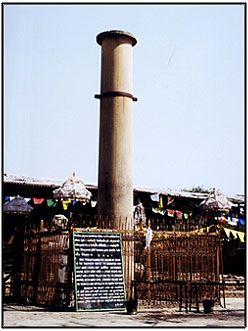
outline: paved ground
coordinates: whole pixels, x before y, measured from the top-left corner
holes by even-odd
[[[124,312],[53,312],[40,308],[31,306],[31,307],[16,305],[5,305],[4,308],[2,324],[3,327],[56,327],[60,328],[65,327],[138,327],[209,327],[245,327],[244,298],[228,298],[226,301],[226,308],[215,307],[213,313],[209,314],[204,314],[202,308],[200,313],[193,313],[179,312],[178,308],[168,308],[162,311],[146,311],[140,312],[136,315],[128,315]]]

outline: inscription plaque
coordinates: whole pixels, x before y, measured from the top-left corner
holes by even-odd
[[[121,243],[121,237],[119,233],[97,232],[73,232],[74,266],[75,298],[76,310],[100,310],[104,309],[109,310],[116,310],[125,309],[125,295]]]

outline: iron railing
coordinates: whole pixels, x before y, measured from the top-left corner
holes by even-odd
[[[133,230],[125,230],[125,220],[120,220],[123,230],[110,230],[111,220],[106,218],[101,220],[102,229],[98,227],[94,219],[90,222],[78,225],[88,225],[79,229],[83,231],[116,231],[121,233],[122,241],[122,249],[124,268],[124,275],[127,300],[134,298],[138,303],[139,308],[165,307],[169,304],[179,304],[180,309],[185,308],[199,307],[199,302],[207,298],[220,303],[221,292],[225,288],[221,286],[222,276],[222,262],[220,237],[215,234],[201,234],[197,232],[175,231],[157,231],[152,219],[148,224],[153,228],[153,235],[150,245],[146,248],[146,228],[136,226]],[[57,307],[65,307],[72,306],[74,302],[73,273],[73,265],[71,235],[74,221],[70,221],[70,229],[51,229],[45,232],[39,232],[39,227],[29,228],[23,236],[23,253],[21,259],[19,272],[16,276],[19,286],[17,292],[20,300],[36,304],[42,304]]]

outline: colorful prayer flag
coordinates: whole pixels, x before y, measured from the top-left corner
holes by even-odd
[[[177,210],[176,212],[176,216],[178,219],[182,219],[183,215],[183,213],[182,212]]]
[[[62,201],[62,205],[64,210],[67,210],[69,205],[71,202],[71,201],[69,198],[68,200],[64,200]]]
[[[159,201],[159,195],[160,194],[157,193],[153,194],[150,196],[152,201],[160,202]]]
[[[38,204],[42,204],[43,203],[45,199],[43,198],[33,198],[32,197],[33,203],[37,205]]]
[[[47,199],[46,202],[48,207],[55,207],[57,205],[57,201],[56,201],[52,199]]]
[[[147,229],[146,238],[146,244],[145,248],[148,248],[150,245],[150,243],[152,239],[152,230],[149,226]]]
[[[174,202],[174,198],[170,196],[168,196],[167,199],[167,205],[169,205],[173,203]]]
[[[4,203],[10,201],[10,199],[11,201],[10,196],[3,195],[5,196],[3,197]]]
[[[159,208],[161,208],[162,210],[163,206],[163,199],[162,195],[159,195]]]
[[[169,216],[170,217],[174,217],[174,210],[166,209],[168,217]]]

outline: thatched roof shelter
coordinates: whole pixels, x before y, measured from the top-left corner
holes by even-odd
[[[86,202],[90,201],[90,200],[92,196],[91,192],[87,189],[85,185],[81,179],[75,176],[74,172],[61,186],[53,191],[53,197],[56,199],[71,199]]]
[[[233,205],[227,198],[226,196],[219,191],[214,189],[213,190],[209,195],[208,195],[206,199],[201,202],[200,205],[201,206],[203,210],[222,210],[231,209]]]
[[[25,199],[25,198],[17,196],[17,197],[7,202],[3,205],[3,212],[9,214],[19,214],[26,215],[30,214],[33,209],[33,207],[29,205],[28,204]]]

